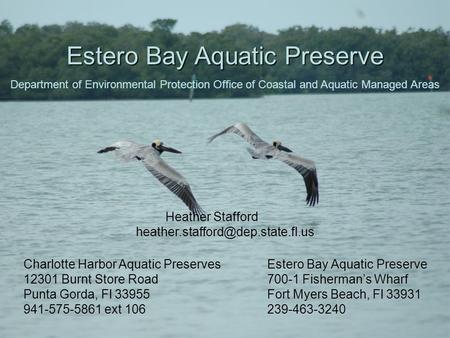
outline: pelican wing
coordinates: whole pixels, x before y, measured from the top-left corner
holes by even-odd
[[[151,147],[133,142],[134,141],[119,141],[109,146],[99,150],[98,153],[104,153],[114,151],[116,156],[122,160],[126,162],[133,160],[142,158],[146,156],[151,151]]]
[[[307,192],[306,202],[308,206],[313,206],[319,202],[319,195],[317,174],[315,165],[313,161],[306,159],[294,154],[284,152],[280,152],[274,157],[292,167],[303,176]]]
[[[244,123],[236,123],[236,124],[229,127],[219,133],[214,135],[208,139],[208,143],[212,142],[215,138],[224,134],[230,133],[234,133],[240,136],[246,140],[251,145],[256,148],[263,145],[269,145],[256,134]]]
[[[204,212],[197,202],[192,192],[188,183],[185,178],[174,169],[168,165],[165,161],[160,158],[155,160],[155,157],[151,157],[147,158],[144,158],[143,161],[144,166],[165,186],[185,203],[192,213],[197,214],[203,214]]]

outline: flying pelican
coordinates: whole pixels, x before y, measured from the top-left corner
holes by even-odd
[[[319,202],[318,182],[315,165],[313,161],[301,157],[292,153],[290,149],[282,145],[280,141],[274,141],[272,145],[264,141],[257,135],[244,123],[237,123],[214,135],[208,139],[208,144],[221,135],[229,133],[233,133],[239,135],[251,145],[255,149],[247,148],[247,149],[253,159],[269,159],[274,158],[283,162],[292,167],[303,176],[307,192],[306,202],[308,206],[313,206]]]
[[[141,161],[147,170],[152,174],[165,186],[178,197],[182,200],[193,214],[203,214],[204,212],[195,199],[188,183],[185,178],[163,160],[160,155],[165,151],[180,154],[181,152],[173,148],[167,147],[159,140],[154,140],[151,145],[144,145],[129,141],[119,141],[98,151],[98,153],[104,153],[114,151],[119,158],[124,161],[129,161],[136,160]]]

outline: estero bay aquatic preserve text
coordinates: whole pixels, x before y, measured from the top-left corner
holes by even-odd
[[[186,98],[190,83],[211,83],[195,92],[195,97],[240,97],[259,96],[270,93],[291,93],[294,82],[301,92],[330,92],[330,88],[321,83],[341,83],[331,91],[388,91],[395,85],[397,90],[450,90],[450,33],[441,29],[429,30],[419,29],[400,32],[366,27],[330,29],[296,26],[281,30],[275,34],[262,31],[255,27],[243,24],[235,24],[218,31],[207,32],[175,33],[176,19],[159,19],[152,22],[148,28],[127,25],[116,27],[106,24],[69,22],[63,25],[49,25],[41,26],[30,24],[15,28],[5,19],[0,25],[2,61],[0,65],[2,76],[0,86],[0,99],[79,99]],[[63,90],[36,87],[31,90],[23,90],[27,83],[76,83],[80,81],[94,81],[100,85],[95,91],[85,86],[75,89],[69,85]],[[158,88],[116,88],[113,83],[147,83]],[[383,86],[363,87],[363,81],[382,82]],[[245,83],[253,82],[284,85],[258,85],[246,88]],[[170,84],[185,83],[185,86],[159,86],[163,80]]]

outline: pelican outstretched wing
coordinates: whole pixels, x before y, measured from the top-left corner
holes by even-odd
[[[292,167],[303,176],[307,192],[306,202],[308,206],[313,206],[319,202],[319,192],[317,174],[315,165],[313,161],[306,159],[294,154],[285,152],[280,152],[274,157]]]
[[[244,123],[237,123],[229,127],[219,133],[214,135],[208,139],[208,143],[212,142],[217,137],[227,133],[234,133],[240,136],[246,140],[250,144],[255,148],[268,145],[268,143],[263,140],[256,134]]]
[[[119,141],[98,151],[98,153],[104,153],[114,151],[119,158],[124,161],[138,160],[142,162],[147,169],[164,185],[185,203],[194,214],[203,214],[204,212],[199,205],[193,195],[189,185],[185,178],[161,159],[159,153],[150,146],[140,144],[130,141]]]
[[[173,193],[182,200],[192,213],[197,214],[204,214],[204,212],[200,206],[197,202],[186,179],[174,169],[168,165],[165,161],[160,158],[156,159],[154,158],[144,158],[142,161],[145,167],[165,186]]]

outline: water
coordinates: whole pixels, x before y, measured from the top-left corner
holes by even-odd
[[[116,337],[250,337],[291,337],[300,334],[310,337],[447,337],[449,332],[448,300],[450,296],[449,240],[450,208],[450,95],[446,93],[319,95],[273,96],[258,99],[171,101],[28,102],[0,102],[1,131],[0,138],[1,290],[0,335],[4,337],[78,337],[93,336]],[[26,316],[22,313],[24,278],[23,259],[28,257],[49,258],[212,259],[222,260],[223,268],[218,271],[163,271],[145,316]],[[427,259],[430,269],[411,274],[411,286],[422,288],[422,300],[393,303],[348,302],[349,314],[342,316],[267,316],[266,260],[270,257],[285,258],[347,258]],[[261,223],[249,226],[296,225],[315,229],[314,238],[289,239],[190,239],[174,238],[156,239],[135,237],[135,226],[157,226],[165,223],[163,210],[187,211],[184,205],[161,185],[138,163],[121,164],[108,154],[96,154],[98,149],[123,138],[149,144],[156,137],[183,151],[183,155],[164,154],[164,158],[187,178],[197,199],[206,211],[259,211]],[[307,208],[304,204],[305,190],[300,176],[280,161],[251,161],[240,138],[229,134],[206,146],[207,137],[238,121],[245,121],[262,137],[269,141],[280,138],[285,145],[317,163],[321,198],[319,207]]]

